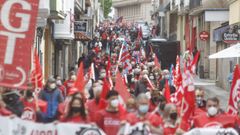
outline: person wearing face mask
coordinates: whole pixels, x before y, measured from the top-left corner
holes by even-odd
[[[142,76],[141,80],[137,81],[136,80],[135,86],[135,88],[134,93],[135,91],[134,95],[137,97],[139,94],[148,92],[148,84],[147,75],[143,76]]]
[[[163,117],[165,105],[166,105],[166,100],[164,96],[162,95],[160,95],[159,98],[159,104],[158,105],[152,113],[154,113],[160,117]]]
[[[196,116],[206,112],[206,100],[204,98],[204,91],[201,87],[201,89],[196,89],[195,92],[196,103],[196,107],[194,111],[194,116]]]
[[[68,111],[66,115],[61,120],[62,122],[66,122],[81,123],[87,123],[89,122],[89,118],[88,117],[85,109],[84,100],[80,97],[75,96],[74,98],[73,96],[68,106]]]
[[[16,90],[8,90],[10,91],[5,91],[2,96],[3,100],[5,104],[5,108],[10,111],[13,113],[11,114],[14,114],[18,116],[19,117],[21,116],[24,109],[24,106],[21,100],[20,99],[20,95],[18,91]]]
[[[94,83],[96,84],[93,84],[93,94],[94,98],[93,99],[89,99],[86,103],[87,110],[90,117],[90,120],[93,122],[95,122],[96,118],[96,112],[101,109],[100,102],[102,103],[103,102],[104,104],[104,101],[101,100],[104,100],[100,98],[100,97],[102,90],[102,85],[98,83]],[[104,106],[106,106],[105,104]]]
[[[206,108],[207,112],[203,114],[199,115],[195,117],[194,116],[193,122],[193,126],[197,128],[210,127],[227,128],[231,127],[234,128],[237,122],[236,117],[232,115],[230,115],[226,113],[221,113],[221,110],[219,106],[219,99],[217,97],[207,98]]]
[[[42,113],[41,112],[41,117],[40,121],[43,122],[50,122],[55,121],[58,115],[58,106],[62,101],[63,103],[63,97],[60,90],[56,87],[56,80],[53,78],[51,77],[49,78],[48,79],[44,89],[39,93],[39,99],[43,100],[43,101],[47,102],[48,106],[47,107],[47,111]]]
[[[67,80],[65,81],[63,85],[65,86],[67,95],[69,94],[70,87],[71,88],[72,88],[74,84],[74,82],[75,82],[77,78],[75,72],[73,71],[72,70],[69,74],[69,76]]]
[[[127,113],[132,113],[136,111],[137,110],[136,105],[135,99],[133,98],[129,98],[127,101],[126,105]]]
[[[155,110],[159,104],[160,102],[160,95],[161,95],[159,91],[157,90],[152,90],[151,93],[150,105],[149,112],[151,112]]]
[[[174,134],[181,135],[185,133],[185,132],[189,130],[189,124],[182,119],[180,119],[178,114],[176,105],[174,104],[168,103],[170,104],[166,104],[164,108],[163,120],[164,122],[164,135],[176,135]]]
[[[65,86],[63,85],[61,77],[58,75],[55,76],[56,82],[56,84],[59,89],[61,92],[64,98],[64,100],[67,95],[67,91]]]
[[[161,135],[163,133],[162,124],[162,118],[153,113],[148,112],[149,110],[149,100],[146,94],[142,93],[141,94],[140,93],[136,99],[137,109],[137,111],[136,112],[130,113],[126,116],[126,121],[123,121],[123,123],[129,122],[132,126],[133,125],[139,122],[144,122],[150,129],[150,131],[151,133]]]
[[[108,102],[106,109],[101,110],[97,112],[96,122],[99,127],[103,129],[104,132],[108,135],[116,135],[118,132],[120,127],[121,117],[122,117],[120,112],[119,109],[119,105],[118,92],[114,90],[112,90],[108,92],[106,98]]]

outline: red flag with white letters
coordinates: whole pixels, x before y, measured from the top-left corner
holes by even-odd
[[[183,99],[181,111],[182,114],[180,115],[183,115],[182,118],[183,119],[187,121],[187,119],[188,121],[191,115],[192,117],[195,107],[195,90],[193,82],[193,78],[189,70],[185,70],[182,76],[183,78],[183,82],[182,82],[184,90],[184,94]]]
[[[239,65],[236,65],[234,71],[232,83],[230,94],[228,105],[227,111],[229,114],[233,114],[234,115],[238,113],[238,108],[237,103],[240,99],[240,76]]]
[[[27,85],[29,81],[31,66],[31,56],[32,46],[34,42],[36,19],[38,12],[38,8],[39,0],[0,0],[0,30],[0,86],[7,87],[22,89],[27,89],[28,87]]]

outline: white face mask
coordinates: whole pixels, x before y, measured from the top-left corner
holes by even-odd
[[[72,75],[71,78],[71,80],[75,81],[76,79],[76,75]]]
[[[111,106],[116,108],[116,106],[117,108],[119,104],[119,100],[117,99],[115,99],[110,102]]]
[[[62,85],[62,84],[61,80],[57,80],[56,83],[58,85]]]
[[[53,84],[49,84],[51,85],[49,86],[51,90],[55,89],[56,88],[56,84],[55,83],[51,83]]]
[[[209,116],[215,116],[216,115],[218,111],[217,108],[212,106],[213,107],[209,107],[207,111]]]

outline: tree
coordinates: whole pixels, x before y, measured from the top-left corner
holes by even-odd
[[[106,17],[107,19],[108,15],[111,11],[112,4],[112,0],[101,0],[101,6],[103,9],[105,19]]]

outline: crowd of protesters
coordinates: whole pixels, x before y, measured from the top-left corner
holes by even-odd
[[[220,107],[219,99],[215,97],[204,99],[204,89],[200,88],[195,90],[195,106],[194,111],[191,115],[188,120],[183,119],[181,114],[182,108],[173,102],[169,102],[169,97],[165,96],[166,88],[165,84],[169,84],[171,95],[176,93],[177,88],[171,80],[171,72],[167,69],[162,70],[154,61],[156,56],[150,48],[141,41],[141,28],[133,24],[117,24],[112,23],[105,25],[101,25],[96,32],[95,37],[89,45],[89,53],[84,55],[78,60],[79,66],[82,62],[84,66],[84,73],[88,74],[93,62],[94,73],[94,77],[84,77],[87,80],[83,91],[73,86],[78,77],[76,71],[69,71],[69,77],[64,80],[59,76],[49,77],[41,90],[36,90],[33,84],[29,84],[29,89],[23,91],[4,88],[0,88],[0,115],[4,116],[19,117],[25,120],[29,120],[42,123],[59,122],[83,123],[96,125],[100,128],[108,135],[116,135],[120,129],[124,127],[128,123],[131,125],[142,122],[149,127],[151,133],[161,135],[182,134],[193,128],[211,127],[217,125],[211,125],[213,121],[218,121],[220,126],[224,128],[231,127],[239,131],[240,127],[240,102],[238,102],[239,112],[237,115],[230,115],[226,113]],[[121,73],[123,81],[127,88],[130,95],[125,102],[119,98],[121,89],[117,89],[115,86],[118,80],[116,76],[117,72]],[[109,86],[104,98],[102,96],[105,88],[104,83],[108,82]],[[127,47],[127,50],[123,46]]]

